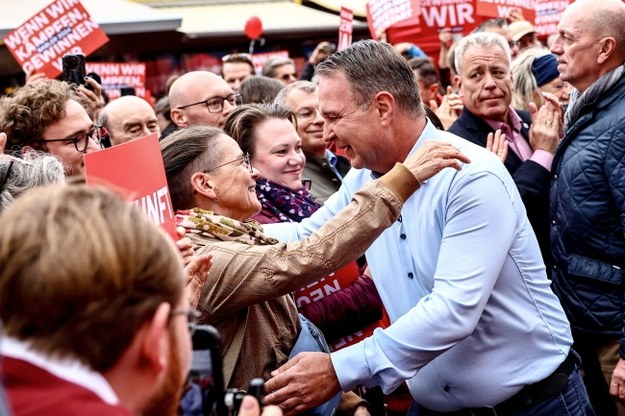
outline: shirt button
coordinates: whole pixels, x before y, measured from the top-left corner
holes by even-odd
[[[406,238],[406,234],[402,233],[401,235],[400,233],[400,238],[403,240],[407,239]]]
[[[557,221],[553,220],[551,221],[554,226],[556,223],[556,222]]]
[[[410,279],[414,278],[414,275],[411,271],[410,273],[409,271],[408,276]]]
[[[450,390],[450,387],[447,385],[446,384],[443,388],[444,391],[447,392]]]
[[[557,180],[558,179],[558,175],[556,174],[554,174],[553,179],[553,180]]]

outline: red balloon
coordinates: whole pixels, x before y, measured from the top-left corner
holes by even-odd
[[[247,21],[245,25],[245,35],[252,40],[258,39],[261,35],[263,31],[262,25],[262,21],[256,16],[251,16]]]

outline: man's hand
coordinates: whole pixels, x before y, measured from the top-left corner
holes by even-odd
[[[260,408],[258,401],[252,396],[247,395],[243,398],[238,414],[239,416],[282,416],[283,414],[279,407],[275,406],[265,406],[261,415]]]
[[[441,29],[438,35],[439,40],[441,45],[441,48],[447,50],[450,48],[453,43],[453,39],[452,32],[451,28],[445,28]]]
[[[526,20],[523,15],[523,12],[521,8],[517,7],[512,7],[514,8],[511,8],[506,19],[508,23],[509,24],[513,22]]]
[[[609,392],[612,397],[622,403],[625,403],[625,359],[620,358],[617,363],[613,371],[609,388]]]
[[[101,93],[101,86],[96,80],[90,77],[86,77],[84,81],[93,88],[93,92],[82,85],[77,86],[74,91],[86,108],[86,110],[92,120],[97,122],[96,118],[99,111],[103,108],[103,103]]]
[[[340,391],[340,386],[331,361],[330,354],[318,352],[309,352],[299,354],[278,369],[272,372],[272,378],[265,383],[265,389],[269,394],[265,396],[265,403],[279,405],[286,416],[295,415],[327,401]]]
[[[39,72],[34,72],[26,74],[25,80],[25,84],[33,84],[47,79],[47,78],[46,74]]]
[[[451,167],[457,170],[461,170],[461,163],[470,163],[470,159],[451,144],[440,142],[427,141],[421,145],[417,151],[406,159],[403,163],[413,174],[421,185],[427,180],[445,168]]]
[[[185,230],[182,226],[176,228],[179,239],[175,242],[182,257],[186,278],[185,291],[190,305],[195,308],[199,302],[202,288],[208,278],[209,272],[212,265],[212,254],[205,254],[197,256],[194,254],[192,242],[188,237],[185,237]]]
[[[558,100],[553,94],[543,93],[542,95],[546,102],[538,109],[535,103],[530,103],[530,111],[532,118],[532,125],[530,129],[530,143],[534,151],[540,149],[548,152],[554,154],[560,140],[563,120],[563,110]]]
[[[496,155],[502,163],[504,163],[508,153],[508,143],[506,139],[501,130],[496,130],[494,134],[492,132],[487,134],[487,138],[486,149],[490,151]]]
[[[449,129],[453,123],[457,120],[464,107],[463,103],[458,94],[454,92],[452,86],[447,86],[446,94],[442,98],[440,107],[437,105],[435,100],[431,100],[429,106],[439,118],[445,130]]]
[[[309,59],[309,63],[315,66],[320,62],[324,60],[329,57],[331,53],[330,50],[331,45],[330,42],[322,41],[316,47],[311,54]]]

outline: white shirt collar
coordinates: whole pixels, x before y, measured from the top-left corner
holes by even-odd
[[[76,360],[70,359],[61,359],[48,357],[31,349],[29,343],[8,337],[3,337],[0,343],[0,354],[4,356],[25,361],[46,371],[62,379],[74,384],[79,385],[91,391],[97,395],[105,402],[111,405],[115,405],[119,404],[119,399],[111,386],[108,382],[101,374],[94,371]]]

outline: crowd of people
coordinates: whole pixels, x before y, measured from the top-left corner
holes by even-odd
[[[255,377],[266,381],[263,404],[246,395],[238,415],[377,415],[444,416],[483,415],[625,415],[625,4],[619,0],[577,0],[565,9],[555,34],[543,45],[530,23],[515,11],[508,19],[489,19],[461,39],[442,28],[439,60],[430,58],[415,44],[362,40],[339,52],[327,41],[317,45],[299,77],[291,58],[270,58],[257,75],[249,54],[224,55],[221,74],[199,70],[171,76],[166,95],[154,105],[134,95],[104,103],[99,83],[89,77],[90,89],[33,74],[13,95],[0,97],[0,366],[5,394],[0,394],[0,415],[197,415],[181,404],[190,373],[199,363],[192,344],[196,325],[211,325],[220,332],[223,388],[246,391]],[[135,206],[112,191],[85,184],[83,155],[149,135],[157,134],[178,231],[175,242]],[[301,303],[296,294],[316,284],[324,289]]]

